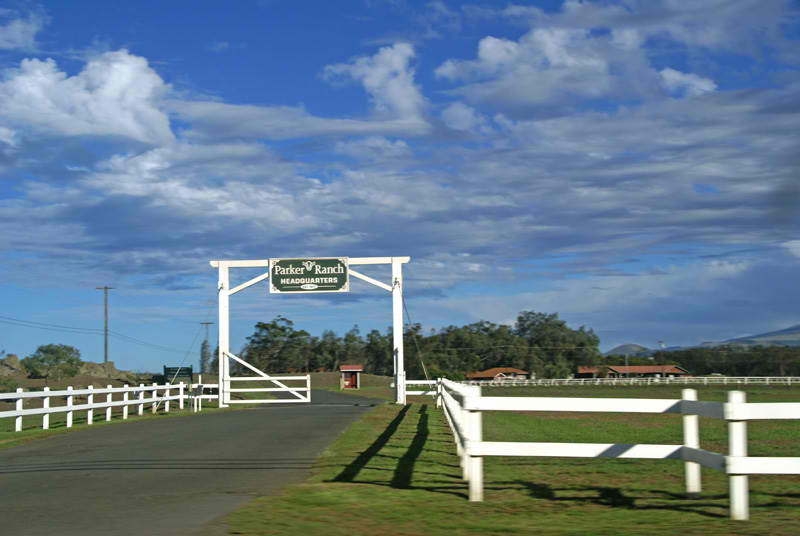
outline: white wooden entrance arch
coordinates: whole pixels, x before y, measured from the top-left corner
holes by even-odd
[[[210,260],[210,266],[218,269],[219,276],[218,287],[218,318],[219,362],[218,399],[220,407],[226,407],[230,404],[231,382],[229,359],[233,359],[258,374],[258,378],[267,379],[280,386],[280,390],[292,393],[297,398],[288,401],[297,402],[310,402],[310,390],[304,398],[300,393],[303,389],[292,390],[281,383],[281,379],[287,380],[291,377],[273,377],[259,370],[230,352],[229,323],[229,300],[230,296],[270,277],[270,259],[260,259],[258,260]],[[393,323],[394,380],[396,403],[406,404],[406,387],[403,354],[403,336],[402,265],[411,261],[409,256],[403,257],[357,257],[349,258],[349,266],[362,265],[391,264],[392,268],[391,284],[386,284],[349,268],[350,275],[392,293],[393,311]],[[258,268],[265,267],[267,272],[230,289],[229,273],[231,268]]]

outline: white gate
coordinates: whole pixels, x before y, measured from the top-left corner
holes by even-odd
[[[261,403],[265,404],[276,403],[306,403],[311,402],[310,375],[298,376],[271,376],[231,353],[225,352],[226,360],[231,359],[254,372],[256,376],[236,376],[227,378],[229,382],[252,382],[256,381],[269,382],[278,387],[246,387],[242,388],[230,387],[224,393],[223,404],[246,404]],[[243,399],[235,400],[231,399],[231,393],[287,393],[293,395],[293,398],[283,399]],[[282,382],[304,381],[304,387],[290,387]]]
[[[230,296],[270,277],[270,259],[258,260],[210,260],[211,267],[218,268],[219,277],[218,288],[219,314],[218,319],[219,357],[218,403],[221,408],[233,403],[265,403],[310,402],[310,376],[272,376],[258,369],[230,352],[229,325],[229,300]],[[349,265],[363,265],[392,264],[392,277],[391,284],[387,284],[350,269],[348,274],[392,293],[393,311],[394,381],[397,404],[406,404],[405,376],[403,356],[402,295],[402,264],[410,262],[410,257],[372,257],[348,258]],[[265,267],[267,272],[230,289],[229,268],[258,268]],[[289,399],[231,400],[231,392],[283,392],[291,394],[294,398]],[[250,388],[231,388],[231,382],[244,382],[261,381],[270,382],[278,387]],[[257,375],[230,377],[230,360],[234,360]],[[289,387],[282,382],[306,380],[305,388]]]

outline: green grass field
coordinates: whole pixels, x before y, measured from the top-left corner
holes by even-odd
[[[380,405],[348,429],[320,458],[309,481],[287,488],[280,496],[260,498],[228,517],[231,534],[279,534],[298,532],[310,535],[524,534],[793,534],[800,533],[800,476],[750,476],[751,521],[729,521],[727,476],[703,468],[703,493],[696,499],[685,498],[683,465],[681,461],[545,458],[485,458],[485,501],[470,504],[449,427],[428,398],[404,406]],[[679,444],[682,437],[680,415],[666,415],[485,412],[483,433],[486,440],[648,443]],[[484,394],[495,396],[562,396],[652,398],[680,398],[680,387],[641,387],[508,388],[486,389]],[[800,456],[799,421],[765,421],[749,423],[750,455]],[[701,419],[702,447],[724,453],[728,448],[725,422]],[[747,386],[749,401],[800,401],[798,388]],[[725,400],[725,388],[698,388],[700,400]]]

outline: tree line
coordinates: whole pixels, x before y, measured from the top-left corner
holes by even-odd
[[[567,377],[579,365],[598,365],[602,358],[598,349],[599,339],[593,331],[584,327],[572,329],[556,315],[523,310],[512,327],[482,321],[459,327],[453,326],[424,333],[420,324],[407,324],[403,332],[405,369],[409,378],[422,378],[444,376],[454,379],[463,379],[468,372],[497,367],[515,367],[531,372],[537,377]],[[341,364],[361,364],[367,373],[390,376],[394,373],[393,330],[389,327],[384,333],[374,329],[364,336],[356,325],[341,337],[329,330],[315,337],[304,330],[295,328],[292,321],[281,315],[269,322],[258,322],[241,352],[242,359],[269,373],[287,372],[336,371]],[[215,370],[213,361],[210,370]]]

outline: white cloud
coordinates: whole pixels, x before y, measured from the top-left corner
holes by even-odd
[[[148,143],[164,143],[173,139],[168,117],[160,107],[160,98],[170,89],[144,59],[122,50],[102,54],[91,59],[80,73],[70,76],[59,70],[54,60],[25,59],[18,68],[6,70],[0,86],[0,125],[25,134],[76,136],[84,135],[121,136]]]
[[[8,22],[4,23],[0,22],[0,50],[12,50],[16,49],[21,50],[32,50],[36,48],[36,36],[43,28],[47,22],[47,17],[39,13],[30,13],[24,18],[20,17],[13,11],[0,9],[0,21],[4,18],[9,18]]]
[[[225,41],[215,41],[209,45],[209,49],[215,52],[219,52],[227,49],[231,46],[229,42]]]
[[[450,105],[442,111],[442,119],[447,126],[455,130],[486,134],[490,132],[490,128],[486,119],[473,108],[460,102],[457,102]]]
[[[373,113],[380,118],[422,119],[425,100],[414,81],[414,69],[409,65],[415,54],[413,47],[406,43],[397,43],[390,47],[382,47],[374,56],[364,56],[354,59],[350,63],[329,65],[324,68],[323,75],[327,80],[335,80],[342,77],[348,77],[361,82],[371,98]]]
[[[566,0],[560,11],[549,13],[534,7],[511,5],[499,11],[504,16],[513,20],[525,20],[532,26],[547,26],[563,28],[612,29],[616,42],[631,44],[642,41],[642,37],[668,38],[683,46],[700,47],[716,50],[732,50],[757,54],[761,45],[768,41],[780,44],[782,31],[781,26],[792,22],[791,0],[776,0],[770,3],[759,0],[740,0],[736,2],[705,1],[687,2],[683,0],[626,0],[622,2],[589,2],[581,0]],[[632,30],[639,34],[635,37]]]
[[[598,99],[612,95],[618,97],[648,91],[648,78],[656,75],[645,70],[643,77],[640,68],[644,61],[644,54],[639,50],[631,50],[613,45],[609,35],[594,35],[589,30],[558,28],[535,28],[516,41],[488,36],[479,41],[476,60],[446,60],[434,71],[438,78],[465,84],[450,91],[465,97],[473,103],[484,104],[500,109],[509,110],[548,106],[576,99]],[[637,70],[636,83],[626,80],[628,71]]]
[[[794,256],[800,258],[800,240],[792,240],[783,243],[782,246]]]
[[[376,136],[354,140],[340,141],[335,142],[334,150],[338,153],[360,159],[375,160],[398,158],[410,156],[412,153],[407,143],[402,140],[397,140],[393,141],[384,137]]]
[[[16,146],[17,142],[16,136],[13,130],[5,127],[0,126],[0,143],[6,144],[7,146],[12,147]]]
[[[168,107],[191,126],[181,133],[187,137],[200,140],[213,140],[237,138],[255,138],[273,140],[282,140],[305,137],[350,135],[419,136],[429,132],[430,126],[424,121],[416,117],[406,118],[359,120],[360,119],[323,118],[309,114],[303,107],[281,106],[260,106],[233,104],[213,101],[197,101],[169,100]]]
[[[669,68],[664,68],[660,73],[664,85],[668,91],[676,93],[683,92],[690,96],[696,96],[715,91],[717,87],[713,80],[701,77],[692,73],[685,73]]]

